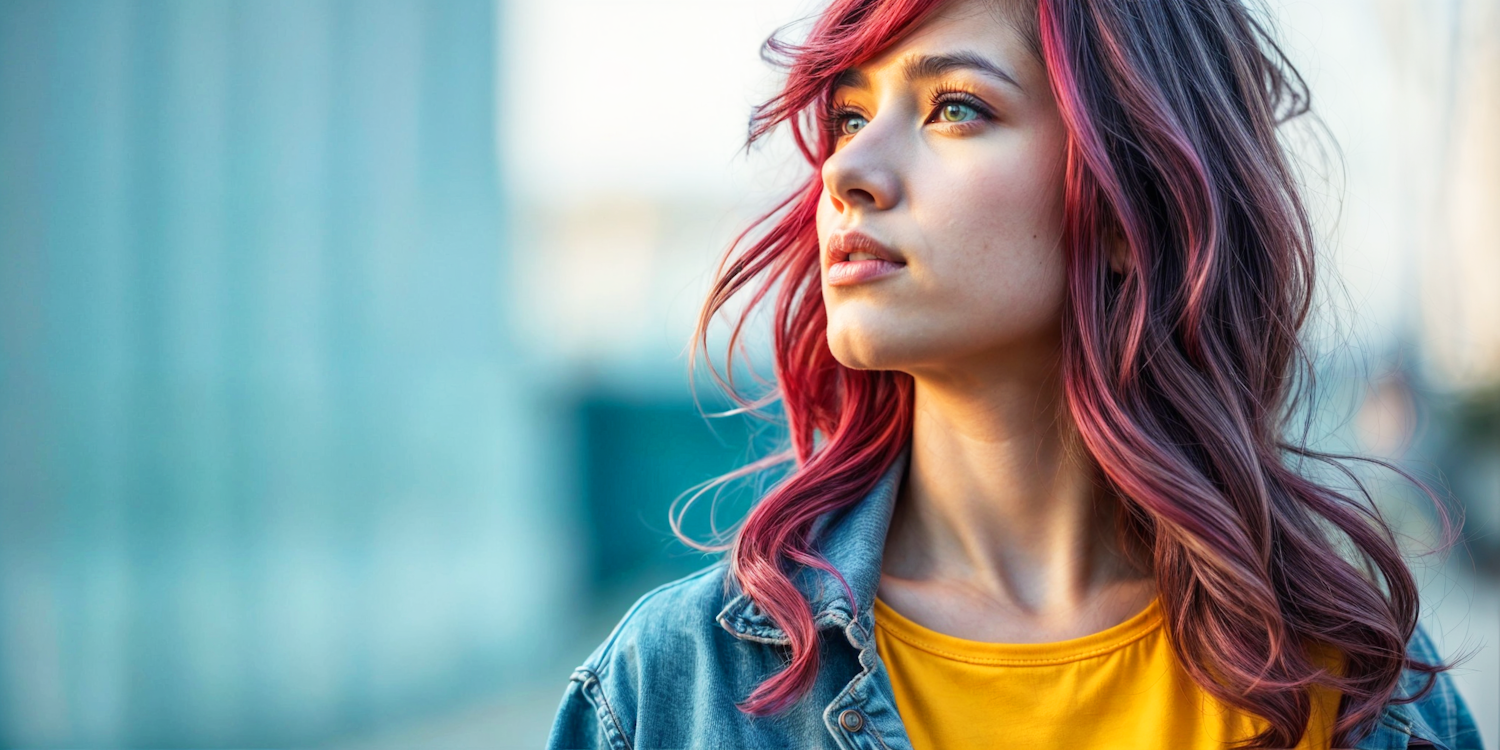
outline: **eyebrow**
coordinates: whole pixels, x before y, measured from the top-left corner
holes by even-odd
[[[963,51],[949,54],[913,56],[907,59],[902,68],[903,79],[909,82],[939,77],[955,70],[971,70],[987,75],[1011,86],[1024,93],[1024,89],[1008,71],[978,53]],[[862,72],[852,68],[841,72],[834,78],[832,90],[848,87],[861,89],[870,87],[868,77]]]
[[[908,59],[903,68],[903,74],[908,82],[938,77],[954,70],[968,69],[983,73],[1009,84],[1019,90],[1024,90],[1014,78],[1003,68],[979,54],[965,51],[951,54],[918,56]]]

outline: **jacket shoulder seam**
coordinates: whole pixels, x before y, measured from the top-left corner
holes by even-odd
[[[595,714],[611,746],[620,750],[633,750],[632,744],[617,714],[610,704],[597,675],[591,670],[581,668],[575,671],[572,679],[580,684],[585,693],[590,696],[590,702],[595,706]]]
[[[609,659],[621,635],[639,612],[647,603],[661,594],[686,585],[704,577],[715,573],[723,568],[724,562],[719,562],[685,577],[661,585],[644,594],[626,613],[594,657],[579,668],[592,674],[599,675],[606,671]]]

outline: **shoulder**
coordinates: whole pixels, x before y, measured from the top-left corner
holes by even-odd
[[[727,563],[722,561],[652,590],[635,601],[610,634],[572,674],[549,741],[549,748],[633,747],[638,740],[641,716],[651,716],[653,722],[690,722],[694,719],[683,710],[734,710],[734,691],[740,687],[735,676],[746,656],[734,637],[720,627],[715,618],[730,599]],[[652,733],[680,734],[686,727],[652,727]]]
[[[1446,670],[1433,676],[1417,670],[1408,669],[1404,671],[1385,722],[1409,734],[1436,742],[1455,750],[1466,750],[1480,747],[1478,729],[1467,707]],[[1425,628],[1419,625],[1408,642],[1408,658],[1418,662],[1431,665],[1451,665],[1443,656]]]
[[[722,560],[694,573],[658,587],[641,596],[626,612],[610,634],[578,669],[593,673],[601,679],[609,678],[616,670],[637,668],[641,661],[659,658],[670,653],[681,655],[684,647],[698,646],[707,641],[716,641],[719,634],[725,635],[714,619],[730,598],[728,564]]]

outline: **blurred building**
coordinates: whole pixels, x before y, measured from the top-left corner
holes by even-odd
[[[0,746],[297,746],[431,714],[500,688],[554,639],[555,624],[536,618],[568,598],[568,557],[552,559],[554,522],[538,498],[537,468],[551,460],[533,425],[528,381],[517,372],[511,311],[505,306],[506,231],[496,150],[496,8],[487,0],[418,1],[141,1],[0,3]]]

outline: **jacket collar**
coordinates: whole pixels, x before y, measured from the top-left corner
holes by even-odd
[[[814,548],[843,576],[854,596],[852,604],[842,584],[826,571],[803,567],[794,577],[794,582],[811,605],[817,629],[847,625],[856,619],[874,621],[871,613],[881,574],[881,563],[885,539],[909,457],[909,449],[903,451],[884,473],[870,492],[858,502],[820,519],[813,530]],[[738,593],[723,607],[716,619],[722,627],[742,639],[778,644],[790,643],[788,637],[745,593]]]
[[[1386,705],[1379,720],[1400,732],[1406,734],[1409,738],[1402,744],[1409,747],[1411,741],[1423,741],[1437,750],[1448,750],[1449,746],[1416,709],[1409,703],[1392,703]]]
[[[1394,700],[1386,704],[1371,732],[1354,746],[1359,750],[1405,750],[1409,747],[1429,746],[1437,750],[1449,750],[1451,738],[1447,738],[1433,727],[1413,703],[1399,703]],[[1401,682],[1393,698],[1408,699],[1419,692],[1426,679],[1423,675],[1408,671],[1403,674]],[[1431,651],[1425,636],[1419,634],[1414,643],[1409,646],[1414,657],[1421,661],[1436,663],[1440,660],[1435,651]],[[1437,692],[1448,688],[1436,684],[1433,689]],[[1429,694],[1425,700],[1430,701],[1439,696]]]

